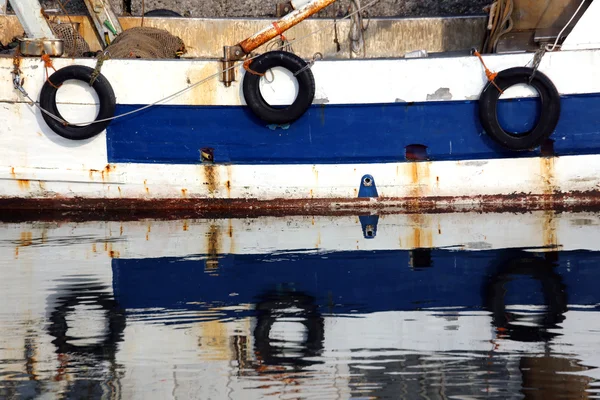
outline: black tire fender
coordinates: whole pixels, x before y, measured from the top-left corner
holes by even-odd
[[[292,53],[283,51],[272,51],[263,54],[254,59],[250,65],[250,68],[257,73],[263,74],[271,68],[280,67],[284,68],[296,75],[299,87],[298,94],[293,103],[286,107],[278,108],[273,107],[265,101],[260,91],[260,76],[249,72],[246,72],[243,78],[243,93],[246,103],[256,116],[265,121],[272,124],[285,124],[293,122],[302,116],[312,104],[315,93],[315,82],[313,74],[306,61]]]
[[[145,13],[144,16],[153,17],[183,17],[182,15],[174,11],[167,9],[154,9],[156,10],[152,10]]]
[[[66,81],[71,80],[79,80],[89,84],[92,79],[92,74],[95,70],[87,66],[75,65],[71,65],[60,69],[51,75],[42,87],[39,104],[41,108],[54,115],[63,119],[57,108],[56,101],[57,88]],[[76,140],[83,140],[88,139],[102,132],[109,125],[111,121],[105,121],[83,126],[79,126],[65,125],[45,113],[41,113],[46,123],[55,133],[67,139]],[[92,85],[98,96],[100,104],[99,112],[95,120],[101,120],[114,117],[116,106],[116,98],[112,87],[107,79],[100,73]]]
[[[541,110],[540,117],[535,127],[528,132],[515,134],[506,131],[500,126],[497,113],[498,100],[501,94],[498,89],[490,82],[486,85],[479,99],[479,114],[480,122],[487,134],[497,143],[508,149],[517,151],[530,150],[540,146],[554,131],[560,118],[561,104],[560,96],[555,86],[549,78],[540,71],[536,71],[531,83],[529,81],[534,69],[525,67],[514,67],[499,72],[494,82],[503,91],[512,86],[519,84],[528,84],[537,90],[541,104]]]

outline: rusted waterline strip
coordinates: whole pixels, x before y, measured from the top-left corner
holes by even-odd
[[[600,190],[591,191],[532,195],[525,193],[517,193],[509,195],[494,195],[453,197],[350,199],[278,199],[268,200],[246,199],[134,199],[97,199],[56,197],[52,198],[0,198],[0,221],[43,220],[135,220],[148,218],[157,219],[202,218],[235,218],[267,216],[334,215],[363,215],[368,214],[421,213],[500,212],[520,213],[543,210],[552,210],[558,212],[600,211]]]

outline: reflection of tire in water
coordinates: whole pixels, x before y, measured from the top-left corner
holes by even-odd
[[[485,298],[487,309],[492,312],[492,324],[497,328],[502,329],[509,339],[522,342],[530,342],[547,341],[558,335],[547,330],[554,328],[565,319],[564,314],[567,310],[567,297],[561,276],[554,271],[553,264],[541,258],[524,256],[510,261],[495,274],[485,288]],[[529,326],[513,324],[516,319],[515,313],[507,312],[505,300],[506,290],[504,286],[513,279],[515,275],[524,275],[536,280],[541,284],[546,311],[538,326]]]
[[[257,356],[264,364],[269,365],[302,367],[319,363],[308,358],[319,356],[323,348],[324,332],[324,322],[313,297],[297,292],[287,292],[279,293],[273,292],[262,297],[256,306],[257,322],[254,332],[255,342],[255,349]],[[291,322],[303,325],[304,331],[302,341],[275,339],[270,336],[277,322]]]
[[[62,354],[71,353],[86,356],[95,356],[101,359],[113,359],[117,349],[117,343],[121,341],[126,323],[124,311],[118,305],[111,294],[107,293],[106,288],[98,285],[87,285],[71,288],[59,295],[57,304],[50,316],[49,334],[56,339],[52,342],[57,348],[57,353]],[[73,328],[67,320],[69,314],[74,312],[76,306],[84,306],[94,310],[100,309],[105,312],[106,329],[101,338],[93,338],[96,343],[79,345],[74,342],[80,338],[69,336],[69,328]]]

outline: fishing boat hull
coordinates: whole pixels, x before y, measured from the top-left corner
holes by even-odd
[[[599,50],[579,50],[547,53],[538,68],[555,85],[560,97],[559,123],[546,141],[532,149],[517,151],[498,145],[482,127],[479,98],[488,83],[481,62],[473,55],[395,59],[318,61],[312,68],[316,86],[313,103],[299,119],[289,124],[271,124],[257,117],[247,105],[242,87],[247,72],[240,66],[236,71],[236,80],[228,88],[216,77],[222,65],[219,61],[195,60],[107,60],[100,70],[116,94],[116,114],[135,113],[112,121],[105,130],[87,140],[71,140],[60,136],[47,126],[40,111],[12,86],[13,58],[1,57],[0,119],[4,126],[0,141],[4,151],[0,168],[0,208],[150,208],[229,209],[236,208],[333,210],[346,207],[394,207],[425,210],[458,208],[531,208],[598,204],[600,179],[600,135],[596,110],[600,102],[600,81],[594,68],[600,61]],[[497,111],[499,121],[507,130],[526,131],[534,126],[540,105],[534,89],[519,84],[503,92]],[[64,86],[57,102],[62,113],[83,121],[94,119],[102,99],[92,97],[81,82]],[[289,75],[276,69],[272,83],[261,82],[261,93],[274,105],[292,101],[300,88]],[[46,81],[44,62],[32,57],[20,60],[25,90],[36,99]],[[495,72],[531,64],[532,53],[485,56],[486,66]],[[97,66],[92,59],[55,59],[56,70],[72,65]],[[158,105],[153,103],[206,78],[206,82]]]

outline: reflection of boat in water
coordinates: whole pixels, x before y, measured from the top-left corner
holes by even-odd
[[[485,384],[503,394],[519,392],[515,374],[539,389],[563,385],[573,393],[581,393],[597,373],[579,365],[600,366],[590,332],[599,327],[596,316],[599,295],[596,287],[600,249],[594,239],[600,220],[595,214],[551,214],[541,212],[528,215],[387,215],[379,217],[375,237],[366,237],[360,218],[311,218],[224,220],[4,224],[0,247],[3,275],[2,302],[16,311],[23,334],[15,334],[15,323],[0,319],[3,341],[0,359],[22,360],[22,337],[34,339],[35,356],[10,365],[0,362],[4,372],[19,371],[44,381],[59,375],[69,391],[82,384],[78,366],[87,365],[105,381],[101,384],[128,398],[150,393],[157,397],[172,397],[174,393],[200,398],[222,397],[225,389],[238,398],[249,393],[261,398],[278,391],[326,394],[335,389],[342,399],[363,390],[372,395],[391,395],[403,385],[411,393],[420,390],[436,398],[440,389],[432,380],[445,379],[444,395],[459,394],[459,382],[473,381],[473,391]],[[547,382],[543,370],[580,372],[561,381]],[[399,239],[410,237],[419,239],[422,245],[416,252],[413,244]],[[504,236],[502,226],[512,226],[514,237]],[[16,293],[29,287],[27,303]],[[574,248],[576,237],[587,238]]]

